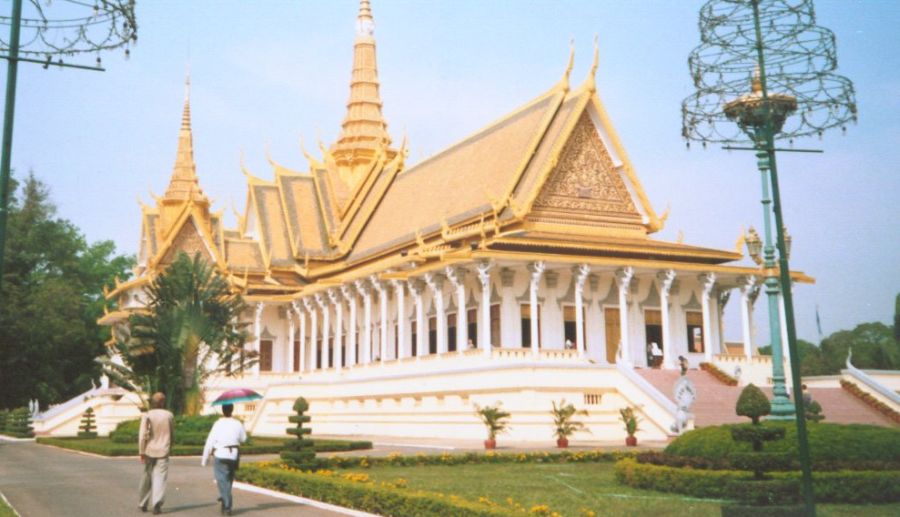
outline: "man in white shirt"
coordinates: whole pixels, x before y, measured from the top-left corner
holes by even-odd
[[[214,474],[220,495],[221,513],[225,515],[231,515],[232,503],[232,488],[239,457],[239,445],[247,440],[247,436],[242,424],[239,420],[232,418],[233,404],[226,404],[222,406],[223,417],[215,422],[206,441],[202,457],[201,464],[205,466],[210,455],[214,455]]]

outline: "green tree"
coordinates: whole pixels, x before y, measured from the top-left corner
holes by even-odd
[[[830,373],[836,373],[845,367],[848,352],[852,347],[852,362],[854,366],[864,369],[880,369],[895,370],[900,369],[900,343],[895,339],[893,329],[889,326],[879,322],[873,322],[860,324],[852,330],[837,331],[823,340],[821,347],[827,368]]]
[[[800,366],[801,376],[818,375],[824,375],[838,372],[831,371],[825,360],[822,349],[814,344],[798,338],[797,343],[800,360]],[[760,355],[771,355],[771,345],[760,347],[758,351]]]
[[[248,336],[237,319],[245,307],[240,295],[232,291],[224,277],[198,254],[192,259],[181,251],[173,263],[147,287],[148,303],[146,312],[133,314],[130,318],[127,335],[117,337],[115,348],[124,361],[125,367],[114,364],[109,357],[99,359],[111,378],[123,387],[148,394],[159,390],[167,394],[167,405],[176,414],[197,415],[203,407],[203,384],[212,374],[232,375],[250,366],[256,361],[256,354],[242,350]]]
[[[0,407],[8,408],[27,405],[28,401],[36,398],[42,407],[64,401],[89,389],[101,372],[93,359],[104,352],[103,344],[109,337],[109,330],[95,323],[103,313],[102,287],[118,276],[126,279],[133,261],[131,257],[116,255],[112,241],[89,244],[76,226],[57,216],[46,185],[30,173],[22,183],[12,181],[3,283],[0,287]]]

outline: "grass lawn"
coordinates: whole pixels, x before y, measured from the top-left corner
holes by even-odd
[[[86,439],[67,437],[38,437],[37,443],[109,456],[137,456],[137,444],[127,443],[116,443],[105,437]],[[263,454],[278,453],[282,448],[285,441],[294,438],[275,438],[253,437],[250,445],[241,446],[241,454]],[[368,449],[372,447],[370,442],[353,442],[337,440],[315,440],[317,452],[326,452],[340,450]],[[203,445],[172,445],[172,456],[198,456],[202,454]]]
[[[614,479],[612,462],[595,463],[511,464],[487,464],[451,466],[377,467],[348,470],[367,474],[376,481],[393,481],[399,478],[406,479],[410,488],[458,496],[474,501],[484,497],[505,506],[508,496],[527,509],[537,505],[546,505],[565,517],[579,517],[583,508],[601,515],[641,516],[645,515],[720,516],[720,502],[701,500],[679,495],[631,488],[618,484]],[[900,515],[899,504],[865,506],[847,505],[818,505],[820,515],[845,517],[863,515],[868,517]]]
[[[0,497],[0,517],[16,517],[16,514],[9,505],[6,504],[4,500]]]

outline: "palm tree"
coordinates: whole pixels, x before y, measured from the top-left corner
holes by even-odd
[[[558,404],[553,400],[551,413],[554,419],[555,435],[558,440],[567,440],[567,438],[576,432],[586,430],[584,423],[579,421],[573,420],[573,417],[577,415],[588,416],[587,410],[577,410],[573,404],[569,403],[568,405],[564,399]]]
[[[511,415],[500,408],[499,401],[496,406],[489,406],[481,407],[475,404],[476,414],[478,414],[487,428],[489,441],[494,441],[497,434],[505,431],[509,428],[508,420]]]
[[[243,324],[236,323],[245,306],[239,294],[232,292],[227,281],[197,253],[193,259],[181,251],[175,261],[150,284],[146,291],[149,300],[145,311],[131,315],[128,327],[115,339],[115,350],[126,364],[117,364],[108,357],[99,359],[111,379],[122,387],[147,394],[159,391],[166,393],[169,409],[178,414],[198,415],[203,405],[203,383],[214,374],[232,375],[256,363],[256,353],[242,350],[248,337]]]

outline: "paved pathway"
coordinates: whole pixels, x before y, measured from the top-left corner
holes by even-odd
[[[12,442],[0,441],[0,490],[22,517],[143,516],[137,507],[137,490],[142,466],[136,458],[105,458],[90,456],[29,442]],[[181,516],[219,516],[216,490],[212,477],[212,469],[200,467],[198,457],[172,458],[163,513]],[[341,515],[333,512],[264,495],[235,490],[234,515],[322,517]]]

